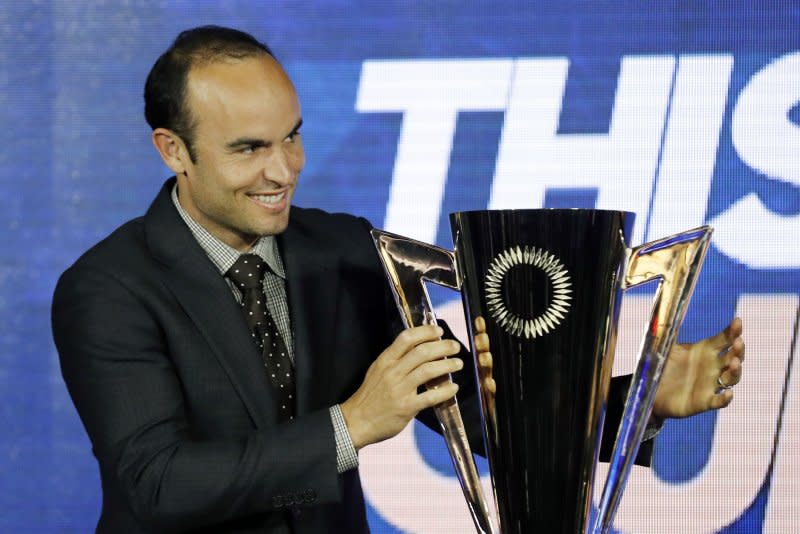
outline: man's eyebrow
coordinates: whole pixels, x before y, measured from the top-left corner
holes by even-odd
[[[241,137],[243,138],[238,138],[226,144],[226,148],[231,149],[237,149],[246,147],[259,148],[265,147],[267,148],[271,146],[272,142],[257,138]],[[294,127],[285,137],[291,137],[297,134],[303,123],[302,117],[298,121]]]
[[[290,137],[295,135],[298,132],[301,127],[303,123],[303,120],[304,119],[300,118],[293,129],[291,131],[286,137]]]
[[[226,148],[231,149],[235,149],[247,147],[259,148],[262,147],[269,147],[273,143],[256,138],[252,138],[242,137],[244,138],[239,138],[226,144]]]

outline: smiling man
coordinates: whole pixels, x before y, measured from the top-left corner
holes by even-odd
[[[96,531],[106,533],[187,532],[356,533],[369,531],[357,469],[359,449],[397,434],[415,416],[435,427],[429,408],[454,396],[456,384],[420,393],[421,384],[450,372],[461,386],[464,418],[477,433],[477,402],[468,402],[476,380],[460,358],[442,358],[466,352],[449,334],[433,326],[403,330],[364,219],[290,206],[304,162],[300,106],[293,84],[267,47],[245,33],[215,26],[184,31],[153,66],[145,86],[145,112],[157,151],[176,176],[166,182],[145,215],[128,222],[81,257],[59,280],[53,303],[53,329],[64,377],[99,462],[104,502]],[[717,393],[717,379],[733,384],[739,380],[744,349],[738,320],[724,333],[695,345],[679,348],[671,358],[657,408],[659,416],[684,416],[729,404],[732,392]],[[721,349],[731,346],[727,356],[718,358]]]
[[[175,177],[167,181],[146,214],[124,225],[84,255],[60,279],[53,303],[53,329],[67,386],[90,437],[100,466],[104,499],[97,532],[366,532],[368,527],[357,471],[357,449],[396,434],[421,410],[454,396],[457,385],[417,394],[422,383],[464,367],[461,359],[442,360],[463,350],[454,340],[440,340],[441,329],[431,327],[402,331],[364,219],[290,207],[304,161],[301,108],[292,83],[267,47],[245,33],[225,28],[204,27],[183,32],[153,66],[145,86],[145,113],[156,149]]]

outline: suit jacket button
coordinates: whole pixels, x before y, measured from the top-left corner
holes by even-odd
[[[307,489],[303,494],[303,501],[308,504],[310,504],[316,501],[317,495],[314,489]]]
[[[284,507],[284,500],[282,496],[278,495],[272,498],[272,504],[274,508],[279,509]]]

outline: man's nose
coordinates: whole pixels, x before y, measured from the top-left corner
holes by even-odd
[[[281,185],[286,185],[292,183],[297,172],[292,164],[292,156],[285,150],[280,147],[276,150],[275,149],[265,163],[263,171],[265,178]]]

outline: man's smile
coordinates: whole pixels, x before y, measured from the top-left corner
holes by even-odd
[[[266,194],[263,193],[259,194],[249,194],[247,195],[251,200],[268,209],[276,211],[280,211],[284,209],[286,205],[286,191],[284,190],[278,192]]]

